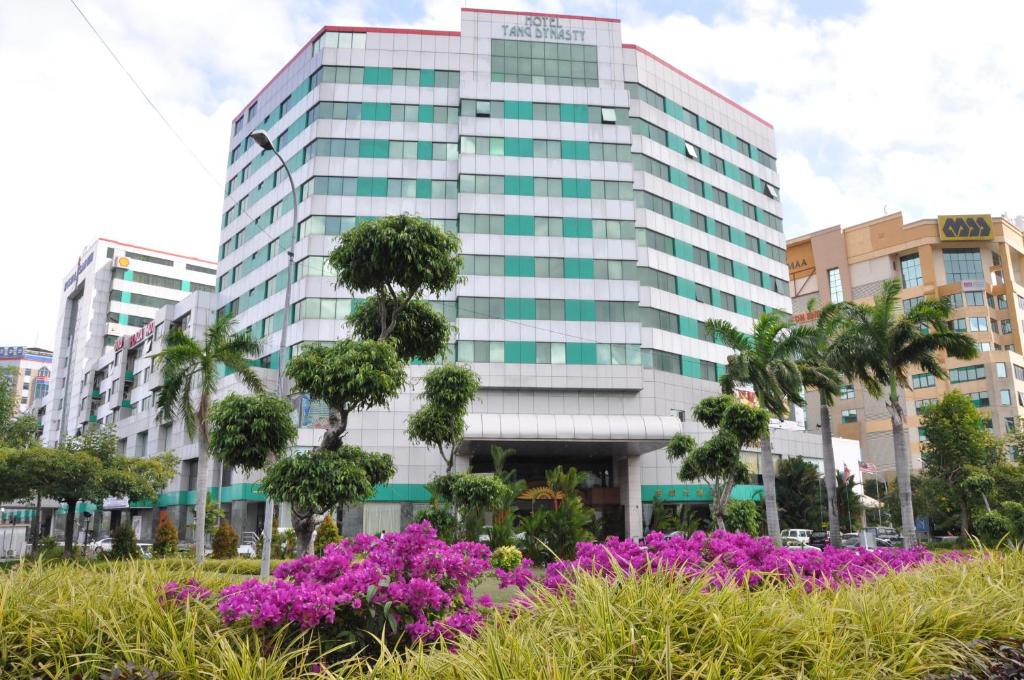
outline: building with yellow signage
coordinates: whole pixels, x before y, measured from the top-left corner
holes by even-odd
[[[843,229],[839,225],[789,240],[787,251],[795,322],[808,324],[818,314],[807,306],[813,301],[820,305],[841,301],[869,302],[887,278],[900,280],[902,304],[908,310],[927,297],[944,297],[952,304],[951,326],[970,333],[978,345],[979,357],[966,361],[949,359],[946,364],[948,378],[943,380],[924,372],[913,374],[903,396],[912,467],[919,470],[921,445],[927,435],[919,426],[919,410],[953,388],[969,395],[987,418],[993,433],[1002,436],[1012,429],[1018,416],[1024,415],[1024,357],[1021,353],[1024,306],[1024,234],[1012,221],[987,215],[951,215],[905,223],[900,212]],[[840,437],[860,440],[863,460],[876,466],[883,477],[894,478],[893,445],[889,415],[883,403],[868,396],[860,385],[847,385],[832,410],[834,433]],[[813,393],[808,397],[808,430],[820,426],[817,399]]]

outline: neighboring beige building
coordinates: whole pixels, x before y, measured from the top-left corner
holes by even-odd
[[[914,374],[903,396],[912,469],[921,469],[921,442],[926,435],[919,427],[918,410],[953,388],[967,394],[989,419],[992,431],[1001,437],[1014,427],[1016,417],[1024,415],[1024,356],[1020,355],[1024,296],[1024,238],[1020,227],[1005,219],[986,215],[953,215],[905,223],[900,212],[843,229],[839,225],[789,240],[787,245],[794,322],[810,322],[815,314],[806,310],[813,299],[820,305],[840,300],[869,302],[886,279],[899,279],[905,310],[926,297],[947,297],[954,308],[950,319],[955,328],[969,332],[978,344],[979,356],[970,361],[950,360],[945,364],[949,377],[942,381],[924,373]],[[860,440],[864,462],[876,465],[880,476],[895,478],[890,418],[882,402],[869,397],[860,385],[848,385],[832,410],[834,436]],[[808,399],[808,430],[820,427],[817,397],[812,392]]]

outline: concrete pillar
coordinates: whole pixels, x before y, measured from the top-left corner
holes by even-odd
[[[616,482],[620,490],[620,502],[624,509],[624,520],[626,537],[638,539],[643,536],[643,518],[641,488],[640,456],[626,456],[615,461]]]
[[[230,502],[230,511],[226,518],[232,526],[240,535],[246,531],[246,523],[248,507],[248,502],[244,500],[238,500]]]

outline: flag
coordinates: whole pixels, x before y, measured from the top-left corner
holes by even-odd
[[[877,466],[868,462],[863,461],[859,461],[859,467],[862,472],[870,474],[877,474],[878,470]]]
[[[853,476],[853,472],[849,469],[848,465],[844,463],[843,474],[843,481],[848,482]]]

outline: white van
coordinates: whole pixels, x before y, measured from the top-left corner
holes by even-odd
[[[788,539],[805,545],[809,544],[812,531],[809,529],[786,529],[781,532],[781,537],[784,541]]]

